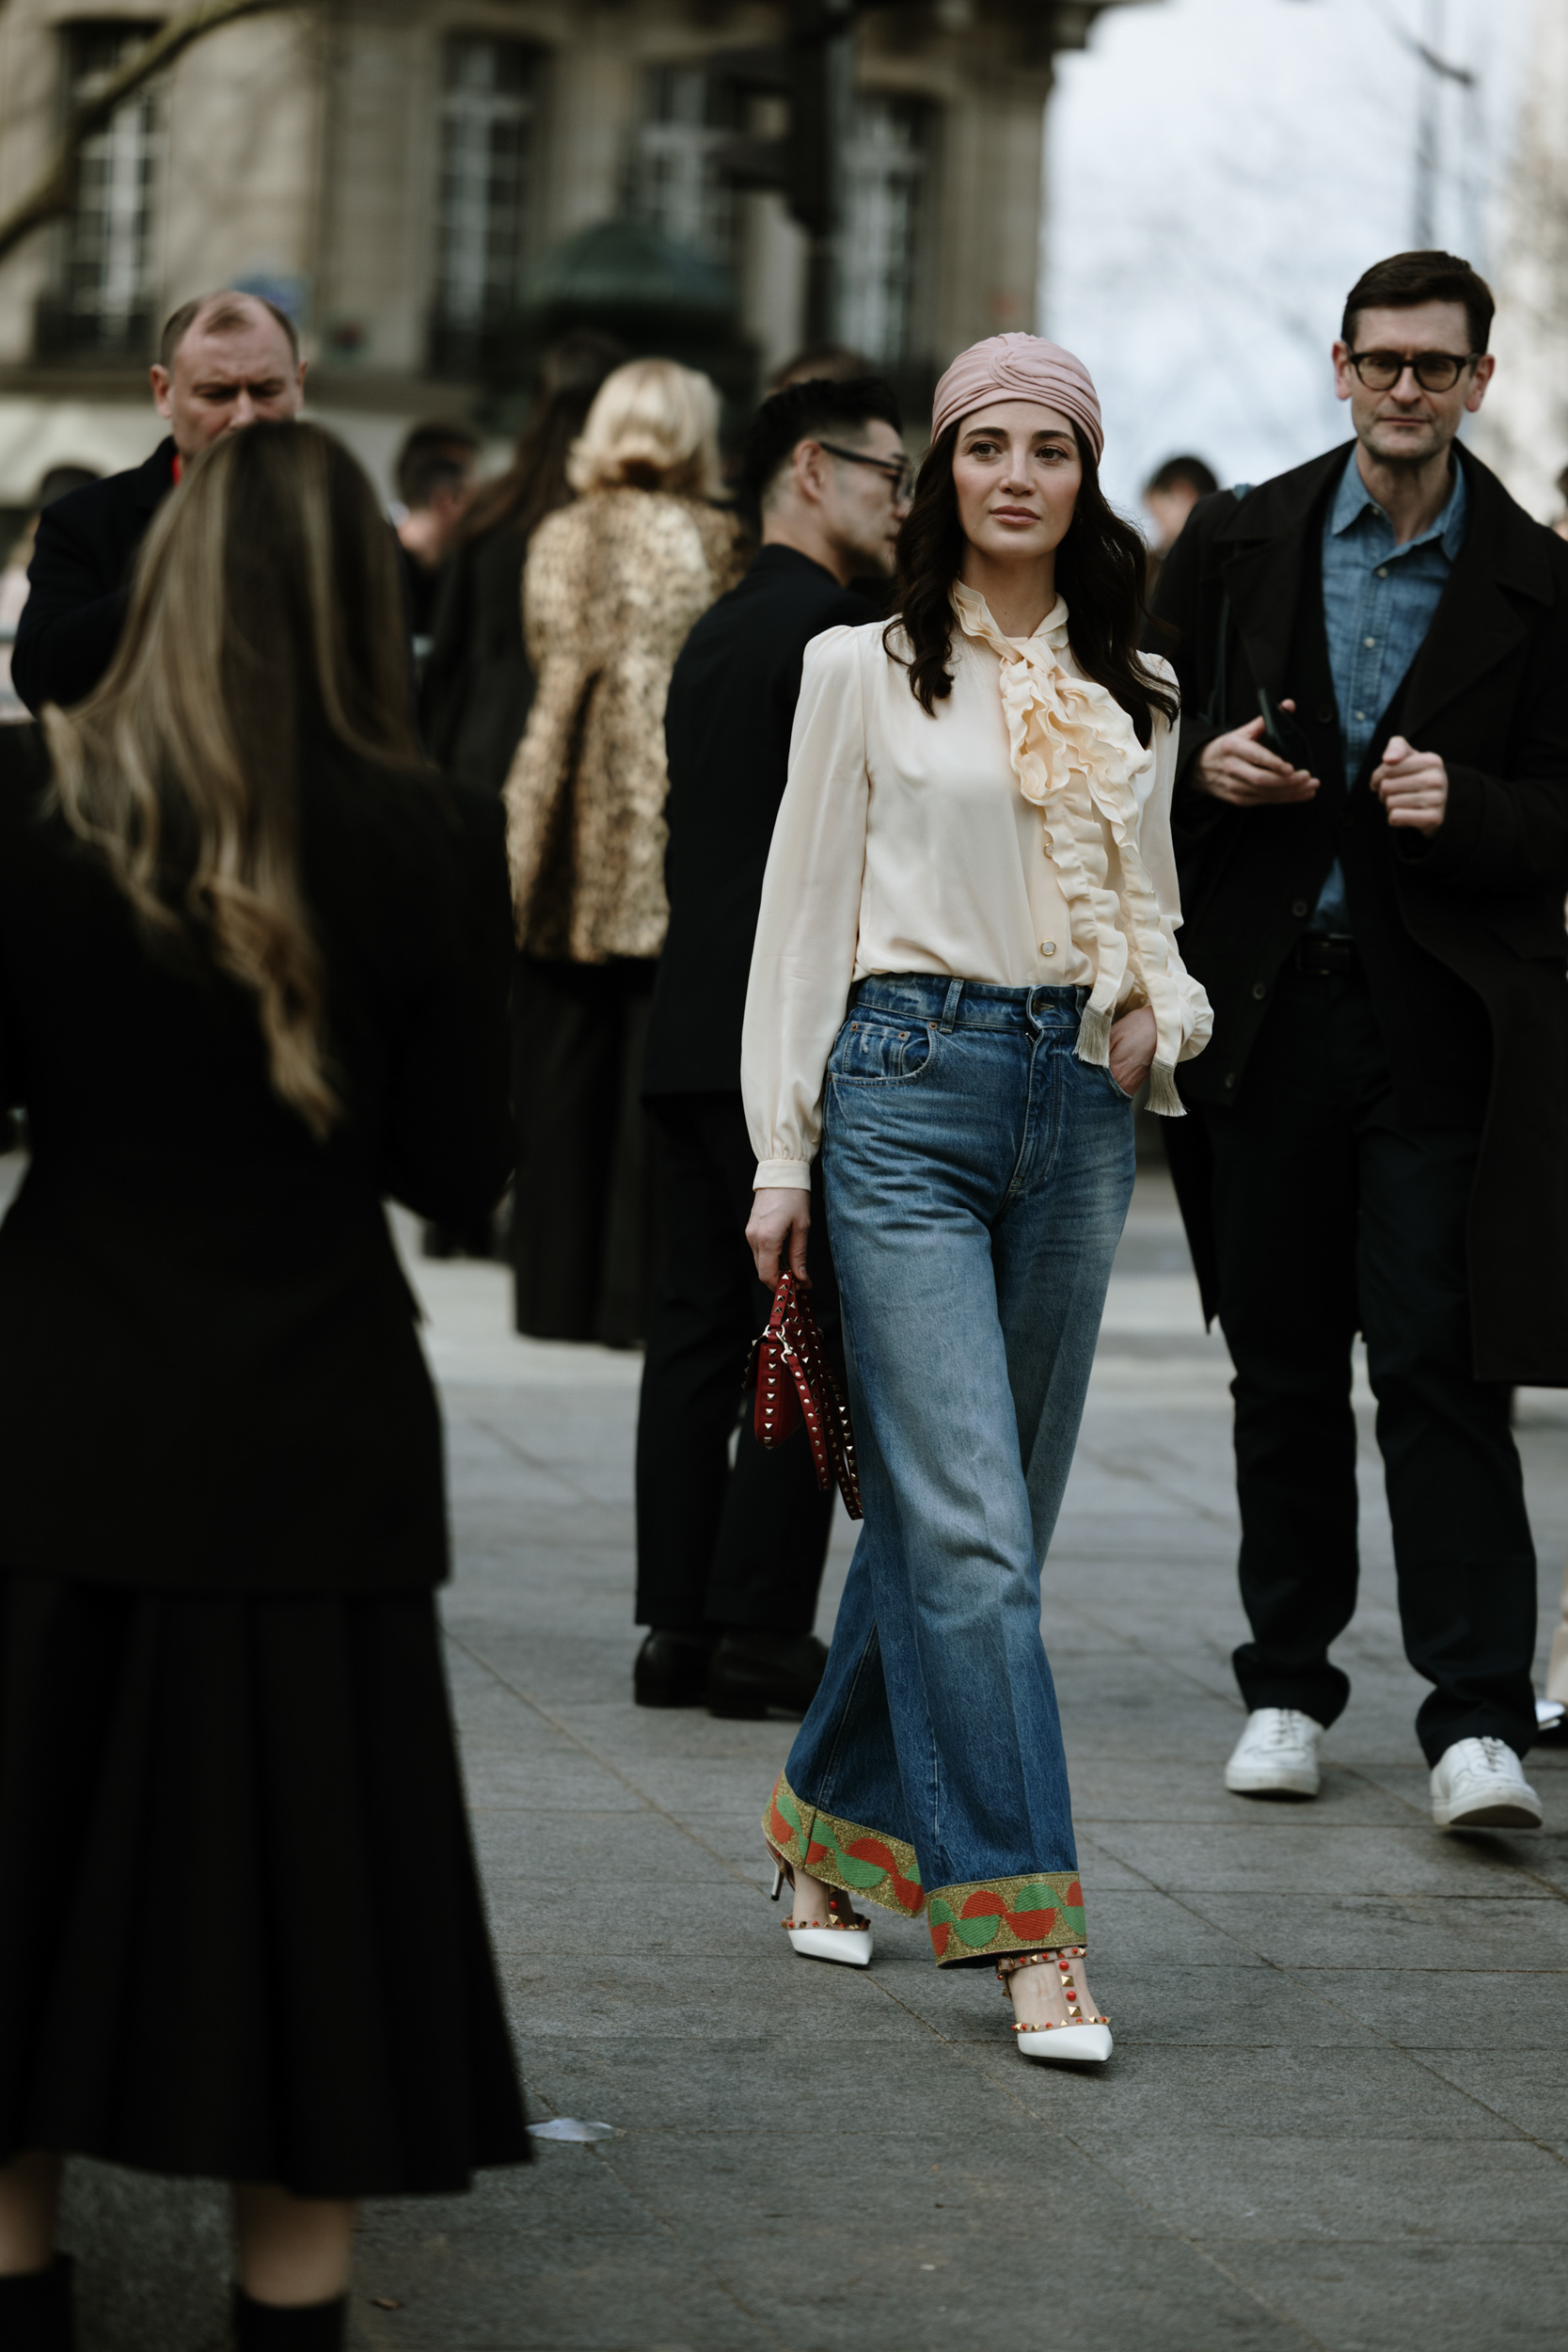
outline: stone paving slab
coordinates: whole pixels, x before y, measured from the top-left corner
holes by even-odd
[[[878,1962],[864,1976],[794,1961],[768,1903],[756,1819],[793,1727],[633,1708],[631,1452],[641,1365],[636,1357],[517,1341],[499,1268],[414,1263],[447,1409],[459,1570],[443,1604],[475,1831],[532,2113],[602,2119],[617,2136],[594,2147],[543,2144],[535,2166],[482,2178],[470,2198],[372,2204],[362,2217],[352,2332],[363,2352],[930,2352],[971,2342],[1106,2352],[1558,2352],[1568,2283],[1568,1753],[1533,1756],[1550,1835],[1454,1838],[1433,1831],[1412,1721],[1422,1689],[1404,1663],[1363,1370],[1363,1607],[1338,1654],[1355,1684],[1315,1805],[1264,1806],[1227,1796],[1218,1774],[1242,1718],[1227,1657],[1239,1636],[1225,1348],[1203,1327],[1168,1185],[1145,1171],[1118,1263],[1081,1446],[1046,1580],[1043,1613],[1073,1772],[1097,1987],[1116,2020],[1117,2056],[1099,2078],[1021,2063],[990,1972],[937,1973],[921,1926],[877,1914]],[[218,2352],[225,2247],[218,2193],[75,2166],[70,2228],[87,2284],[84,2352]],[[1543,1665],[1568,1534],[1568,1394],[1526,1391],[1517,1417],[1542,1562]],[[853,1537],[839,1519],[820,1627],[828,1629]]]

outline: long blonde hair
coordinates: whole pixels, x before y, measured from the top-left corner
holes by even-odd
[[[300,890],[297,840],[301,750],[333,740],[353,755],[404,769],[423,764],[409,715],[407,656],[392,536],[369,483],[349,453],[317,426],[261,423],[219,439],[160,510],[143,545],[119,647],[100,687],[70,713],[53,706],[42,712],[60,809],[75,833],[103,855],[153,946],[191,941],[256,998],[273,1089],[324,1140],[341,1113],[323,1054],[324,964]]]
[[[611,372],[599,389],[567,464],[568,481],[579,493],[626,485],[699,499],[714,499],[721,487],[718,443],[719,402],[710,378],[665,358],[632,361]]]

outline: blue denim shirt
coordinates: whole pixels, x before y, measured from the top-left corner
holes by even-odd
[[[1455,463],[1452,488],[1443,510],[1426,532],[1399,548],[1387,516],[1364,485],[1353,449],[1324,524],[1322,553],[1323,612],[1347,784],[1354,779],[1383,713],[1419,652],[1465,532],[1466,492],[1463,469]],[[1337,860],[1325,882],[1308,929],[1344,933],[1351,929],[1342,869]]]

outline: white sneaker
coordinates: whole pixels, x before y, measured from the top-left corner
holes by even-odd
[[[1525,1779],[1518,1757],[1503,1740],[1496,1737],[1475,1737],[1458,1741],[1448,1748],[1431,1773],[1433,1817],[1437,1827],[1540,1829],[1544,1811],[1536,1791]]]
[[[1322,1784],[1317,1751],[1324,1727],[1302,1711],[1287,1708],[1266,1708],[1253,1710],[1225,1769],[1225,1785],[1231,1792],[1259,1797],[1301,1800],[1315,1798]]]

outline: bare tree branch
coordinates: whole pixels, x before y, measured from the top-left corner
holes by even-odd
[[[168,21],[87,98],[74,105],[47,167],[24,197],[0,218],[0,262],[40,228],[69,212],[74,203],[81,147],[87,138],[105,125],[123,103],[198,40],[237,20],[291,5],[291,0],[199,0],[201,4]]]

